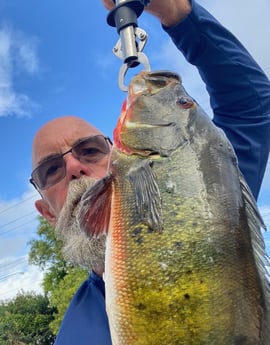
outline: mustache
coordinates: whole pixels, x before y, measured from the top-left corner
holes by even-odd
[[[80,201],[82,194],[94,184],[98,180],[83,176],[80,178],[70,182],[67,195],[66,201],[59,215],[55,228],[55,232],[58,239],[61,240],[63,245],[62,250],[63,255],[66,261],[74,265],[77,265],[94,271],[99,274],[104,273],[105,249],[105,243],[106,239],[105,235],[98,238],[91,238],[87,237],[86,233],[81,229],[77,220],[77,215],[80,208]]]

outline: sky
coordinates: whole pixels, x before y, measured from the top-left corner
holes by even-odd
[[[106,24],[107,13],[99,0],[52,0],[42,1],[0,0],[0,148],[1,152],[0,187],[0,300],[12,299],[19,291],[31,291],[42,292],[41,284],[42,274],[38,268],[28,264],[29,240],[34,239],[38,223],[34,203],[38,195],[28,182],[31,171],[31,144],[34,134],[40,126],[49,120],[62,115],[73,114],[84,118],[110,136],[116,123],[125,94],[118,87],[118,75],[122,61],[113,55],[112,50],[118,39],[116,30]],[[256,7],[253,0],[229,0],[225,2],[205,0],[197,1],[206,8],[241,40],[264,70],[268,77],[270,76],[270,47],[269,43],[270,31],[269,21],[270,5],[269,0],[256,0]],[[185,88],[201,105],[211,115],[207,94],[195,68],[187,64],[175,48],[154,17],[143,13],[137,22],[148,33],[148,41],[144,51],[150,60],[152,69],[167,69],[178,72],[182,77]],[[258,204],[266,224],[270,227],[270,168],[268,164]],[[264,234],[268,252],[270,255],[270,234]],[[127,74],[126,82],[136,72],[131,70]]]

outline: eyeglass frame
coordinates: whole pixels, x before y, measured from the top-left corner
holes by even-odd
[[[60,154],[61,153],[58,154],[54,157],[52,159],[57,157],[58,158],[63,158],[66,154],[71,153],[74,148],[75,147],[85,141],[91,138],[98,137],[103,137],[107,143],[108,141],[111,146],[113,145],[113,143],[109,136],[105,136],[101,134],[97,134],[99,135],[95,135],[79,139],[71,146],[71,148],[64,152]],[[39,187],[37,183],[34,179],[33,177],[33,173],[38,169],[40,168],[40,166],[45,162],[43,162],[35,168],[32,172],[31,175],[31,179],[30,177],[29,182],[33,185],[36,190],[45,190],[53,186],[62,180],[66,175],[66,162],[65,165],[65,173],[62,179],[47,187],[42,187],[44,188]],[[109,149],[108,154],[110,151]]]

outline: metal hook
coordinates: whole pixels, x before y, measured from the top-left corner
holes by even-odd
[[[131,67],[129,63],[124,63],[121,67],[119,73],[118,82],[119,88],[123,91],[127,92],[128,90],[128,86],[125,85],[124,80],[128,70]],[[147,57],[144,53],[140,52],[138,52],[138,59],[136,60],[136,64],[138,61],[138,64],[142,64],[144,68],[146,71],[150,71],[151,69],[149,61]]]
[[[109,14],[107,20],[108,24],[112,26],[116,26],[120,37],[113,49],[113,53],[124,62],[120,69],[118,80],[120,89],[126,92],[128,88],[125,86],[124,81],[125,76],[129,68],[133,68],[141,64],[146,70],[150,70],[150,65],[147,57],[142,52],[147,41],[147,33],[142,29],[137,26],[137,18],[143,11],[145,4],[147,5],[150,1],[132,0],[115,0],[116,6]]]

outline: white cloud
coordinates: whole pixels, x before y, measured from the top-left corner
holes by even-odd
[[[2,237],[1,235],[0,247],[0,252],[1,252],[0,256],[0,260],[10,255],[15,254],[13,255],[20,253],[23,247],[24,249],[26,245],[26,243],[25,238],[22,236],[13,236],[9,238],[1,238]],[[1,269],[1,265],[0,267]]]
[[[39,62],[36,51],[37,44],[37,40],[34,38],[28,38],[23,34],[21,32],[16,34],[14,41],[14,46],[17,51],[17,63],[20,68],[30,74],[34,74],[38,72],[39,70]]]
[[[42,294],[43,292],[42,286],[43,272],[36,266],[31,265],[27,265],[27,256],[23,256],[18,258],[10,257],[0,261],[0,300],[6,300],[14,298],[19,292],[33,292]]]
[[[0,116],[16,115],[17,116],[27,116],[31,115],[32,110],[36,107],[35,103],[30,99],[28,95],[16,92],[14,85],[14,80],[15,74],[20,73],[34,74],[38,72],[39,68],[39,64],[36,51],[37,45],[37,40],[32,37],[28,37],[21,32],[12,29],[6,25],[2,25],[0,28],[0,73],[1,77],[0,86]]]

